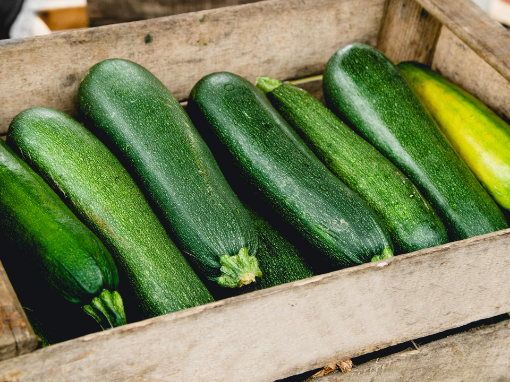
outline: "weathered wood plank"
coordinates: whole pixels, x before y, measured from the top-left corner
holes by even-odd
[[[91,26],[97,26],[118,23],[142,20],[210,9],[250,3],[260,0],[189,0],[185,1],[181,0],[87,0],[87,10]]]
[[[357,41],[375,45],[384,7],[384,0],[274,0],[142,21],[54,34],[18,41],[0,42],[0,133],[5,132],[12,118],[23,109],[35,106],[51,107],[74,115],[77,89],[80,81],[91,66],[104,59],[115,57],[135,61],[154,73],[179,100],[185,99],[193,86],[204,75],[217,71],[232,71],[254,82],[259,75],[266,75],[285,80],[317,74],[322,72],[329,57],[342,46]]]
[[[16,381],[123,381],[130,380],[185,381],[222,381],[236,373],[236,379],[246,381],[268,381],[292,375],[412,339],[421,337],[510,311],[510,256],[510,229],[482,236],[343,270],[221,301],[94,334],[35,351],[30,354],[0,362],[0,381],[16,375]]]
[[[37,346],[39,341],[32,329],[11,285],[3,267],[0,261],[0,360],[6,359],[33,351]]]
[[[441,27],[440,23],[417,3],[413,0],[388,0],[385,14],[378,40],[377,48],[394,62],[409,60],[417,61],[429,65],[432,60],[433,53]]]
[[[405,352],[368,362],[353,369],[348,373],[342,374],[335,372],[326,376],[314,379],[314,382],[384,382],[405,381],[445,381],[454,382],[477,381],[508,381],[509,374],[510,346],[510,321],[504,321],[494,325],[481,327],[465,333],[459,334],[422,346],[415,350]]]
[[[415,0],[444,25],[454,32],[457,36],[480,56],[492,66],[505,78],[510,82],[510,32],[499,23],[490,17],[472,1],[458,0]]]
[[[471,49],[447,28],[443,28],[435,53],[432,68],[479,99],[501,116],[508,121],[510,121],[510,82],[508,81],[490,65],[481,58]]]

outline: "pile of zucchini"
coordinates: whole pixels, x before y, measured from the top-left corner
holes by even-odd
[[[79,121],[48,107],[25,110],[12,120],[6,143],[0,142],[0,209],[0,239],[7,249],[0,255],[34,327],[47,345],[70,338],[74,334],[53,335],[46,322],[55,321],[44,306],[63,322],[81,308],[105,329],[207,303],[211,301],[413,251],[508,228],[502,209],[510,209],[510,156],[505,150],[510,140],[510,127],[479,101],[425,66],[407,61],[394,66],[383,54],[364,44],[352,44],[337,51],[328,62],[322,81],[327,106],[296,86],[268,77],[259,77],[256,86],[234,73],[222,72],[206,75],[192,89],[186,111],[157,78],[137,63],[119,59],[104,60],[92,67],[82,81],[78,93]],[[24,267],[41,286],[41,298],[22,291],[27,285],[19,271]]]

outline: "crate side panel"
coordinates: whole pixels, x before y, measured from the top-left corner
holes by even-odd
[[[408,60],[417,61],[426,64],[430,64],[441,27],[441,25],[436,18],[431,15],[413,0],[389,0],[387,4],[385,15],[378,41],[377,48],[394,62],[398,62]]]
[[[0,133],[5,133],[12,118],[27,107],[48,106],[75,115],[77,90],[80,81],[92,65],[107,58],[122,58],[134,61],[145,67],[160,79],[179,100],[187,98],[192,87],[204,75],[219,71],[230,71],[255,81],[258,76],[265,75],[281,79],[298,78],[321,73],[329,57],[337,50],[347,44],[357,41],[375,45],[384,7],[384,0],[321,0],[313,1],[291,0],[274,0],[167,17],[156,19],[60,33],[24,40],[0,43]]]
[[[34,333],[22,308],[10,283],[4,268],[0,261],[0,360],[31,352],[37,347],[39,341],[37,337]]]
[[[449,29],[480,56],[499,72],[503,77],[510,81],[510,31],[489,16],[473,1],[465,0],[414,0]]]
[[[392,345],[439,332],[510,311],[510,256],[510,229],[482,236],[294,282],[94,334],[49,347],[0,363],[0,381],[17,372],[17,382],[46,380],[79,381],[153,380],[162,381],[222,381],[234,372],[243,381],[269,381],[293,375]]]

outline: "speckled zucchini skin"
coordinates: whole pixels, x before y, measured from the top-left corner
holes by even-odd
[[[413,62],[401,62],[397,67],[436,121],[441,130],[455,150],[469,167],[484,187],[503,208],[510,210],[510,126],[485,105],[473,96],[424,65]]]
[[[220,149],[239,170],[241,178],[232,181],[248,183],[253,190],[257,190],[266,203],[316,249],[318,254],[331,270],[363,263],[386,251],[392,253],[392,244],[376,216],[357,195],[350,190],[323,165],[297,136],[271,105],[262,92],[244,78],[231,73],[221,72],[206,76],[195,85],[190,95],[187,110],[198,129],[207,137],[211,131],[219,145]]]
[[[393,64],[383,55],[371,47],[363,44],[352,44],[337,51],[329,60],[323,78],[323,89],[327,105],[389,159],[407,176],[411,179],[441,218],[447,229],[450,240],[458,240],[507,228],[507,224],[501,211],[453,149],[442,134],[436,124]]]
[[[314,271],[306,259],[314,255],[309,253],[308,248],[300,246],[300,242],[291,241],[293,233],[283,232],[278,220],[275,222],[262,215],[256,210],[258,206],[256,202],[252,199],[248,205],[241,197],[243,204],[251,217],[257,231],[259,239],[259,248],[257,254],[262,275],[257,281],[242,288],[223,288],[207,285],[215,299],[221,299],[251,292],[311,277],[315,275]]]
[[[116,266],[110,254],[98,238],[82,223],[74,215],[43,180],[25,164],[7,146],[4,141],[0,139],[0,209],[1,213],[0,224],[0,240],[3,248],[1,255],[15,254],[24,258],[25,266],[37,268],[37,272],[57,295],[78,306],[83,306],[88,304],[105,289],[113,292],[117,289],[119,280]]]
[[[157,78],[141,66],[127,60],[113,59],[103,61],[93,66],[80,84],[78,95],[79,109],[86,118],[86,125],[103,140],[125,166],[152,204],[167,230],[172,233],[172,238],[198,271],[208,278],[215,280],[221,275],[220,257],[237,255],[242,248],[248,248],[248,255],[255,255],[258,247],[257,234],[247,213],[225,179],[209,149],[198,133],[181,105]]]
[[[54,188],[73,212],[101,239],[115,259],[124,282],[128,285],[130,300],[134,301],[138,315],[142,319],[156,316],[207,303],[214,300],[170,238],[132,178],[111,152],[86,128],[64,113],[48,108],[33,108],[21,112],[11,123],[8,139],[9,144],[19,150],[24,160]]]
[[[395,247],[395,254],[406,253],[443,244],[448,242],[446,229],[437,215],[412,182],[370,144],[358,135],[340,120],[318,100],[308,93],[291,84],[280,82],[279,86],[265,94],[278,111],[298,133],[323,163],[349,187],[359,195],[378,215],[386,226]]]

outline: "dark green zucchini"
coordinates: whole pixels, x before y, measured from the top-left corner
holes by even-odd
[[[222,162],[233,162],[237,167],[241,177],[234,182],[246,182],[261,195],[263,200],[316,249],[323,262],[328,264],[330,270],[363,263],[373,259],[391,255],[393,251],[391,241],[375,215],[358,196],[349,189],[322,164],[290,128],[259,89],[243,78],[232,73],[220,72],[203,77],[192,89],[187,110],[198,129],[208,138],[212,133],[217,141],[210,140],[212,146],[216,146],[226,157]]]
[[[442,134],[432,118],[422,105],[415,94],[395,67],[385,56],[369,46],[362,44],[352,44],[337,51],[328,61],[323,78],[324,95],[328,106],[397,166],[403,173],[411,179],[441,218],[446,227],[451,240],[458,240],[499,230],[508,226],[501,211],[455,152]]]
[[[212,297],[170,238],[132,178],[111,152],[86,128],[64,113],[48,108],[32,108],[19,113],[11,123],[7,142],[21,153],[22,157],[61,197],[68,206],[102,241],[113,256],[121,272],[121,277],[128,288],[128,294],[136,306],[138,316],[142,319],[149,318],[203,304],[213,301]]]
[[[211,153],[180,104],[158,79],[141,66],[127,60],[114,59],[103,61],[93,66],[82,81],[78,93],[78,105],[88,127],[101,138],[126,167],[154,207],[168,231],[172,233],[174,240],[199,272],[206,277],[228,287],[242,286],[253,281],[260,273],[255,255],[258,247],[256,232],[247,213],[225,179]]]
[[[242,288],[230,289],[232,288],[221,288],[207,285],[212,294],[216,299],[220,299],[263,289],[311,277],[315,275],[313,269],[307,262],[304,248],[298,246],[301,244],[291,239],[291,234],[284,232],[279,226],[278,228],[264,216],[255,210],[256,204],[252,202],[248,204],[241,199],[253,222],[258,233],[259,239],[259,248],[257,254],[259,265],[263,275],[255,282]]]
[[[395,254],[406,253],[446,243],[448,242],[446,230],[440,219],[412,182],[370,144],[358,135],[340,120],[318,100],[308,93],[291,84],[266,77],[260,77],[256,85],[266,93],[267,97],[276,109],[298,133],[323,163],[372,208],[385,224],[395,247]]]
[[[10,262],[3,257],[13,253],[23,257],[23,264],[28,268],[33,267],[41,278],[55,294],[75,305],[82,307],[84,311],[96,319],[103,328],[123,325],[126,321],[122,300],[117,290],[118,282],[117,269],[110,254],[97,237],[85,226],[80,222],[44,181],[13,153],[1,139],[0,142],[0,183],[1,187],[0,198],[0,241],[3,247],[1,261]],[[38,288],[38,284],[31,287]]]

